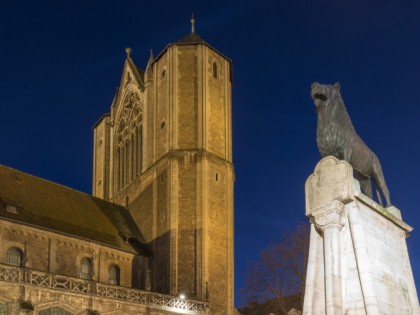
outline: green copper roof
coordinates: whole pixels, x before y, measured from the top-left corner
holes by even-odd
[[[0,219],[9,220],[76,237],[108,245],[115,248],[134,253],[146,253],[147,249],[141,244],[141,236],[134,222],[126,209],[120,206],[78,191],[31,175],[5,166],[0,165]],[[12,212],[14,206],[17,210],[17,213]]]

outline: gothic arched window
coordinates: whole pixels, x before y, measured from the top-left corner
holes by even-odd
[[[142,162],[142,130],[143,108],[142,110],[143,103],[142,96],[131,90],[125,97],[118,115],[116,121],[115,145],[114,149],[115,155],[115,169],[114,173],[115,179],[115,192],[119,191],[140,175]]]
[[[88,280],[92,280],[93,276],[93,268],[92,259],[87,257],[83,257],[80,264],[80,278]]]
[[[109,267],[109,283],[113,285],[120,285],[120,268],[117,266],[119,265],[111,264]]]
[[[21,267],[22,265],[23,257],[23,253],[20,249],[16,247],[13,247],[9,249],[7,255],[7,261],[9,265],[11,265]]]

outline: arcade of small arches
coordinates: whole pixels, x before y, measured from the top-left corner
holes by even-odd
[[[143,142],[142,138],[143,130],[142,126],[143,116],[143,102],[141,96],[132,90],[126,94],[122,108],[116,121],[115,144],[114,149],[116,160],[114,170],[115,168],[115,178],[114,182],[115,192],[117,192],[123,188],[140,175],[142,162],[142,150]]]

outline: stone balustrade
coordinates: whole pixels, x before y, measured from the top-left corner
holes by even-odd
[[[62,275],[43,272],[4,264],[0,264],[0,281],[9,282],[39,287],[48,289],[65,291],[78,294],[82,294],[97,297],[142,304],[155,308],[175,312],[197,314],[209,314],[209,304],[206,302],[188,299],[182,299],[177,297],[129,288],[111,285],[103,283],[64,276]]]

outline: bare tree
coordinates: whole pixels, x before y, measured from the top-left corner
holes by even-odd
[[[280,240],[276,243],[261,251],[259,261],[251,264],[248,268],[245,285],[241,292],[248,305],[264,304],[285,314],[293,307],[302,310],[305,282],[305,278],[309,247],[309,238],[310,228],[309,224],[298,224],[293,231],[283,234]]]

